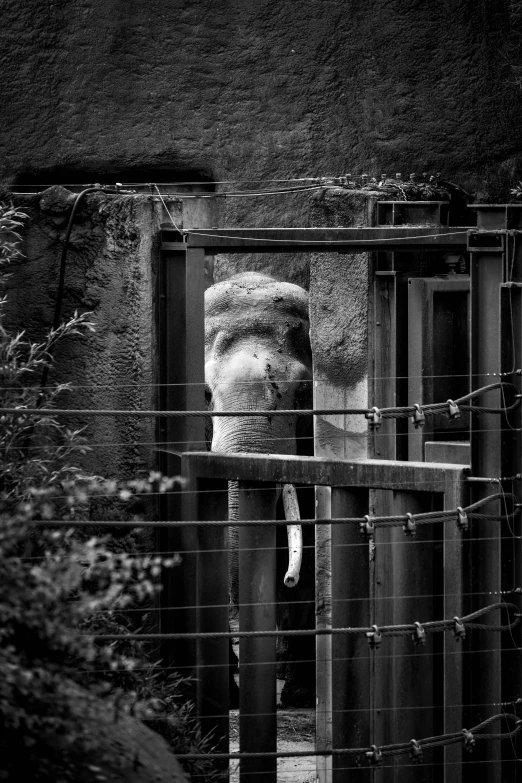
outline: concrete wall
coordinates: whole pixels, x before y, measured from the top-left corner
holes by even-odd
[[[508,0],[358,0],[301,0],[297,11],[293,0],[147,0],[57,0],[51,2],[3,0],[0,30],[0,105],[3,109],[0,130],[0,178],[11,183],[21,176],[38,181],[67,182],[75,171],[110,176],[144,172],[164,180],[175,176],[249,180],[361,172],[438,170],[469,188],[494,194],[519,177],[522,143],[522,99],[514,78],[521,63],[518,22]],[[303,220],[302,200],[292,198],[229,201],[225,220],[230,224],[280,225]]]
[[[314,408],[335,408],[366,407],[368,403],[369,314],[371,301],[372,276],[371,255],[367,253],[340,254],[334,253],[314,253],[311,258],[310,273],[310,329],[313,359],[314,387]],[[315,417],[316,456],[353,459],[367,457],[367,421],[361,416],[336,415]],[[370,194],[350,193],[341,189],[328,189],[320,192],[312,199],[311,214],[313,225],[328,227],[355,227],[372,225],[375,197]]]
[[[143,196],[89,194],[77,214],[68,251],[61,321],[67,320],[75,311],[91,312],[96,332],[85,337],[71,337],[58,344],[55,353],[55,367],[50,374],[48,383],[69,382],[75,387],[64,395],[64,407],[83,409],[126,409],[149,410],[157,408],[158,392],[157,278],[159,259],[159,226],[168,219],[160,199]],[[30,340],[40,340],[50,329],[53,321],[63,240],[73,197],[69,191],[57,186],[40,195],[17,197],[19,208],[27,214],[23,248],[25,260],[13,268],[3,287],[7,296],[7,326],[14,331],[23,329]],[[147,474],[155,465],[155,419],[79,417],[68,421],[74,427],[85,426],[85,435],[92,450],[84,459],[84,467],[100,475],[125,479]],[[201,227],[212,222],[212,201],[192,199],[185,202],[167,200],[168,208],[179,226]]]
[[[294,0],[146,0],[54,0],[46,5],[36,0],[3,0],[0,31],[0,182],[11,184],[205,180],[226,180],[216,190],[270,188],[269,180],[351,173],[439,172],[485,199],[503,198],[522,175],[522,92],[515,82],[522,66],[521,21],[511,0],[301,0],[297,13]],[[308,193],[291,195],[223,199],[220,203],[219,226],[305,226],[309,221]],[[309,279],[309,258],[288,256],[226,257],[216,266],[217,281],[247,267],[307,286]]]

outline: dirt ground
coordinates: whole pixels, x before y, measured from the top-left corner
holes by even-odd
[[[278,708],[277,717],[277,745],[278,751],[313,751],[315,747],[315,709],[286,709]],[[314,783],[316,779],[316,757],[304,757],[284,758],[278,760],[278,780],[282,783]],[[239,752],[238,710],[230,712],[230,752]],[[231,767],[231,783],[236,783],[239,779],[238,762],[233,760]],[[283,685],[283,681],[278,681],[278,696]]]

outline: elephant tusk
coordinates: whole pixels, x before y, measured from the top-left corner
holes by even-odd
[[[289,556],[289,562],[288,569],[284,578],[284,584],[288,587],[293,587],[298,584],[302,559],[303,544],[302,537],[302,527],[298,524],[289,524],[287,528]],[[300,520],[300,515],[297,497],[295,488],[293,484],[285,484],[283,487],[283,502],[286,520],[291,521]]]

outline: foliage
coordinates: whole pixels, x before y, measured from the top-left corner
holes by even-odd
[[[403,181],[398,174],[395,179],[382,174],[381,179],[364,175],[353,177],[349,175],[331,178],[322,178],[322,184],[333,185],[349,190],[356,191],[379,192],[384,199],[409,201],[414,200],[445,200],[450,198],[450,191],[447,186],[451,184],[438,180],[439,175],[429,177],[424,173],[421,179],[416,179],[414,174],[408,181]]]
[[[522,198],[522,181],[519,181],[517,185],[513,188],[510,191],[511,197],[512,195],[515,199],[519,199]]]
[[[175,752],[202,752],[209,747],[200,737],[182,693],[183,680],[178,676],[160,677],[161,669],[148,661],[144,649],[135,642],[96,641],[96,633],[123,633],[130,627],[125,618],[156,595],[161,568],[174,566],[178,560],[113,552],[109,535],[91,536],[80,533],[74,523],[88,518],[90,501],[101,496],[121,502],[131,501],[138,494],[169,491],[177,481],[152,472],[146,479],[120,483],[85,474],[76,463],[87,448],[80,431],[69,430],[57,417],[24,413],[25,408],[54,407],[67,389],[67,384],[39,390],[38,383],[42,369],[50,363],[49,347],[64,336],[79,339],[94,328],[87,314],[74,316],[40,343],[31,343],[22,333],[11,337],[3,325],[2,310],[6,300],[0,300],[0,407],[12,409],[0,416],[0,780],[66,781],[78,778],[79,759],[96,750],[95,733],[88,730],[102,699],[106,709],[139,716],[164,735]],[[19,252],[13,243],[23,215],[3,208],[0,212],[1,260],[7,265]],[[191,765],[193,771],[213,772],[208,762]],[[91,767],[99,781],[101,766]],[[49,527],[49,520],[63,526]]]
[[[19,243],[21,239],[20,230],[23,226],[24,213],[19,212],[15,207],[5,205],[0,203],[0,268],[5,265],[12,265],[15,260],[20,258],[22,254],[19,248]]]

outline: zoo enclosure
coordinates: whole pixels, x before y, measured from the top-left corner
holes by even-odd
[[[187,454],[182,461],[192,489],[168,499],[164,519],[225,521],[223,480],[235,478],[246,482],[240,508],[241,519],[274,519],[270,493],[251,493],[249,482],[301,479],[303,483],[332,486],[331,516],[365,518],[371,502],[376,516],[397,516],[452,509],[496,495],[488,504],[489,518],[473,520],[465,531],[439,516],[413,540],[405,540],[401,528],[377,529],[366,544],[352,525],[317,524],[317,557],[332,558],[331,605],[326,583],[317,606],[318,687],[317,750],[319,779],[342,778],[347,756],[330,752],[367,745],[369,762],[380,763],[379,748],[388,743],[457,732],[503,710],[520,697],[520,639],[512,633],[476,633],[459,648],[447,633],[431,652],[413,655],[399,639],[385,658],[382,650],[369,652],[366,640],[328,631],[354,625],[354,617],[360,617],[360,627],[386,625],[386,596],[395,596],[394,625],[464,616],[516,594],[521,581],[519,543],[510,526],[520,479],[520,409],[517,405],[521,361],[520,248],[521,208],[509,206],[478,206],[478,227],[450,228],[441,224],[440,202],[379,204],[378,218],[388,225],[361,229],[230,229],[190,231],[185,240],[170,227],[163,230],[163,383],[171,384],[161,407],[166,410],[203,410],[203,300],[205,255],[216,253],[321,251],[345,254],[359,250],[376,251],[374,308],[376,324],[373,398],[382,408],[403,407],[402,418],[389,418],[374,410],[374,450],[389,461],[339,462],[329,466],[317,459]],[[195,668],[198,679],[198,708],[203,727],[216,729],[222,753],[228,753],[228,608],[225,527],[173,527],[164,548],[184,552],[183,584],[170,584],[166,595],[184,595],[175,617],[162,612],[169,657]],[[429,398],[437,371],[437,318],[433,304],[437,294],[449,292],[463,299],[469,311],[469,366],[453,367],[447,375],[470,377],[468,392],[505,377],[517,387],[496,387],[469,417],[470,449],[464,439],[466,426],[442,440],[440,415],[426,418],[440,425],[424,429],[404,426],[410,416],[422,420],[428,402],[446,402]],[[267,642],[245,636],[241,702],[242,752],[264,752],[269,756],[241,759],[241,774],[259,780],[275,779],[275,685],[270,695],[254,688],[260,666],[274,665],[274,625]],[[507,775],[514,754],[492,741],[478,744],[473,756],[462,765],[462,742],[450,746],[423,769],[424,780],[440,779],[442,766],[447,781],[467,780],[480,761],[483,779],[497,780],[501,765]],[[409,276],[406,254],[431,250],[470,255],[470,274],[444,278]],[[176,443],[192,444],[195,451],[204,440],[203,418],[166,419],[160,437],[172,445],[162,451],[165,472],[177,472],[180,456]],[[418,780],[419,769],[385,757],[381,780]],[[247,617],[243,609],[240,634],[260,630],[255,610]],[[242,527],[243,543],[258,535],[273,536],[273,528]],[[341,552],[358,552],[356,565],[345,571]],[[371,767],[351,771],[351,779],[367,778]],[[507,408],[514,399],[514,412],[500,417],[493,409]],[[195,635],[179,644],[180,621],[182,632]],[[348,617],[340,607],[356,602]],[[250,581],[243,579],[243,596],[247,598]],[[483,621],[498,628],[498,616]],[[447,465],[460,455],[461,465]],[[219,634],[211,640],[200,635],[204,633]],[[222,602],[222,610],[206,609]]]

